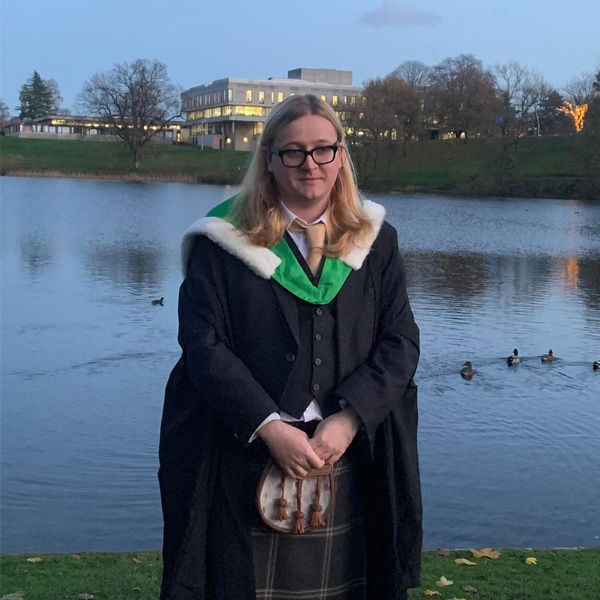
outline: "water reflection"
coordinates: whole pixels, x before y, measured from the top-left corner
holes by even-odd
[[[600,204],[516,199],[469,199],[415,196],[373,197],[386,206],[388,218],[397,228],[406,265],[412,304],[422,333],[422,357],[417,377],[420,390],[420,438],[425,507],[426,547],[596,545],[600,520],[600,440],[596,434],[600,411],[600,375],[590,369],[600,347]],[[156,481],[156,449],[164,384],[180,352],[176,342],[178,289],[180,282],[179,244],[186,227],[236,190],[215,186],[2,178],[2,502],[2,552],[155,549],[160,546],[161,518]],[[463,381],[457,373],[464,360],[472,360],[478,373],[470,382]],[[523,361],[517,369],[506,368],[505,357],[518,347]],[[553,365],[542,365],[539,356],[552,347],[559,358]],[[166,297],[165,307],[151,307],[150,298]]]
[[[162,245],[144,246],[128,242],[122,245],[95,245],[88,248],[85,257],[85,267],[91,277],[96,278],[109,278],[116,286],[131,285],[133,291],[139,291],[139,285],[156,286],[160,281],[164,272],[166,251]]]

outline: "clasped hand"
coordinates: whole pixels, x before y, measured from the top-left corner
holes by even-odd
[[[308,437],[304,432],[280,420],[271,421],[259,429],[258,435],[267,445],[274,460],[288,476],[297,477],[304,477],[311,469],[320,468],[327,462],[333,464],[339,460],[353,440],[358,430],[359,418],[353,409],[347,408],[328,417],[319,423],[312,438]]]

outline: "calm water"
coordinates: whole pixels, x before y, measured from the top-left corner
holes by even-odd
[[[558,200],[482,199],[387,195],[371,197],[387,206],[389,220],[399,229],[400,244],[406,259],[413,307],[422,333],[422,361],[418,372],[421,417],[420,442],[427,547],[516,546],[595,546],[600,545],[600,374],[592,371],[592,361],[600,359],[600,205]],[[158,434],[164,384],[180,352],[176,343],[179,243],[182,231],[212,206],[235,192],[234,188],[173,184],[7,178],[2,178],[2,552],[159,549],[161,541],[161,516],[156,478]],[[479,372],[471,382],[462,381],[457,372],[467,358]],[[524,360],[520,366],[508,370],[503,360],[517,346]],[[543,366],[538,357],[552,347],[559,361]],[[150,299],[165,296],[165,307],[151,307]]]

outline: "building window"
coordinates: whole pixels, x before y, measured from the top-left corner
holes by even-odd
[[[232,106],[230,105],[226,106],[224,106],[222,112],[223,116],[230,116],[232,113]]]
[[[344,95],[343,100],[344,105],[346,105],[348,102],[348,98],[349,97],[345,96]]]
[[[233,93],[232,89],[227,89],[227,102],[232,102],[233,100]]]
[[[271,91],[271,104],[274,104],[275,102],[275,92]]]
[[[324,94],[323,93],[320,97],[323,102],[327,102],[327,96]]]
[[[332,104],[333,106],[337,106],[338,104],[338,95],[335,95],[335,93],[332,97]]]
[[[277,101],[278,103],[283,101],[283,92],[278,92],[277,95]]]
[[[289,96],[291,97],[296,95],[296,93],[292,92],[290,92]]]
[[[351,99],[351,104],[353,107],[356,103],[356,96],[351,96],[350,101]]]
[[[259,93],[258,101],[260,104],[264,104],[265,100],[265,93],[263,90],[259,90],[258,95]]]
[[[253,124],[253,134],[256,135],[260,135],[263,133],[264,123],[262,122],[257,122]]]
[[[250,103],[251,101],[252,103],[252,90],[247,90],[246,93],[246,102]]]

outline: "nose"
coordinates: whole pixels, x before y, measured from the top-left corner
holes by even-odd
[[[314,160],[312,156],[313,155],[307,155],[305,160],[301,167],[303,170],[307,170],[309,171],[318,167],[319,166]]]

